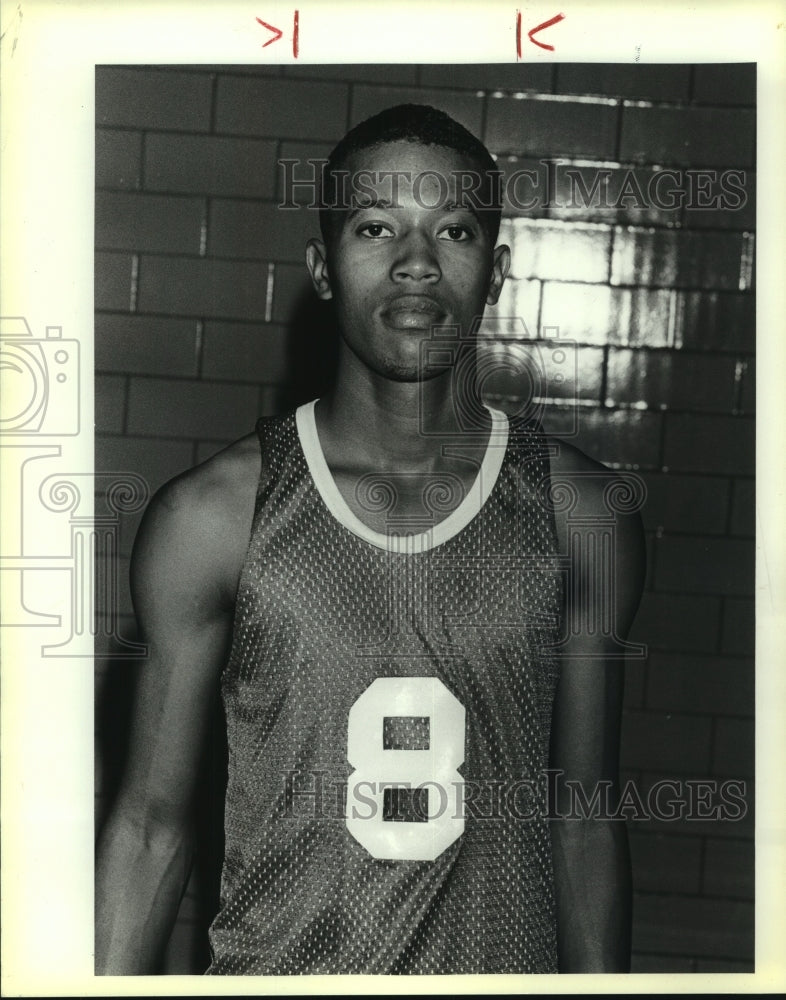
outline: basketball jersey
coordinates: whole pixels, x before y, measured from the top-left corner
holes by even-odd
[[[221,679],[229,754],[220,909],[210,929],[211,974],[402,973],[531,973],[556,971],[555,898],[543,771],[547,768],[562,597],[553,514],[541,497],[550,470],[543,436],[492,410],[492,433],[471,488],[463,497],[459,477],[436,476],[425,484],[423,523],[396,517],[397,475],[361,478],[358,503],[386,514],[387,532],[374,532],[353,513],[335,484],[321,449],[311,403],[288,415],[258,421],[262,466],[249,545],[239,584],[231,652]]]

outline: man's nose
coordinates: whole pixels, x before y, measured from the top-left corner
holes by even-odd
[[[394,281],[402,281],[411,280],[433,283],[441,279],[441,271],[434,248],[426,235],[413,230],[401,239],[398,246],[399,251],[392,266],[391,275]]]

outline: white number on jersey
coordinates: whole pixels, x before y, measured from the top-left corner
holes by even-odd
[[[440,680],[433,677],[389,677],[376,679],[353,704],[348,717],[348,761],[355,769],[348,781],[346,823],[349,833],[377,859],[434,860],[464,832],[462,778],[457,769],[464,762],[465,742],[465,709]],[[427,717],[429,721],[428,749],[385,749],[383,739],[384,719],[397,717]],[[428,806],[421,821],[409,822],[384,818],[384,788],[428,788]]]

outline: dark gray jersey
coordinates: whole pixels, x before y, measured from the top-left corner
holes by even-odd
[[[366,477],[364,503],[389,512],[389,532],[373,532],[354,516],[335,485],[319,446],[312,403],[291,414],[259,421],[262,467],[251,537],[239,587],[231,655],[221,681],[228,728],[229,769],[225,816],[226,846],[219,913],[211,928],[212,974],[399,973],[513,973],[557,971],[552,861],[542,773],[547,766],[551,716],[558,669],[554,648],[560,632],[562,590],[553,515],[540,496],[550,469],[543,436],[493,411],[493,432],[471,490],[455,505],[456,477],[436,477],[423,494],[432,518],[416,525],[396,521],[396,477]]]

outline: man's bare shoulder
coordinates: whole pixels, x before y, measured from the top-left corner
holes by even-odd
[[[199,519],[208,518],[212,520],[216,515],[222,515],[222,520],[244,515],[253,504],[260,471],[260,451],[256,434],[251,434],[240,439],[200,464],[189,469],[170,480],[158,491],[152,502],[158,506]]]
[[[646,544],[640,508],[646,497],[646,487],[634,473],[618,473],[589,456],[575,445],[557,438],[547,437],[551,455],[552,494],[556,499],[562,484],[572,491],[569,504],[556,503],[556,526],[562,551],[568,551],[568,521],[572,519],[571,532],[594,537],[598,526],[613,527],[614,541],[615,578],[625,594],[620,600],[620,621],[627,628],[637,607],[646,568]]]
[[[613,470],[588,455],[574,444],[548,435],[546,439],[550,453],[551,475],[556,487],[559,481],[570,483],[576,492],[576,506],[574,510],[589,514],[595,513],[608,515],[610,512],[607,505],[608,498],[616,488],[624,488],[623,477]]]
[[[550,450],[552,472],[561,475],[588,473],[605,473],[612,477],[613,472],[600,462],[588,455],[574,444],[561,438],[547,435],[546,440]]]
[[[201,590],[207,587],[226,601],[233,598],[250,534],[260,467],[260,451],[256,435],[251,433],[204,462],[176,476],[157,491],[147,509],[134,546],[134,574],[181,575]]]

